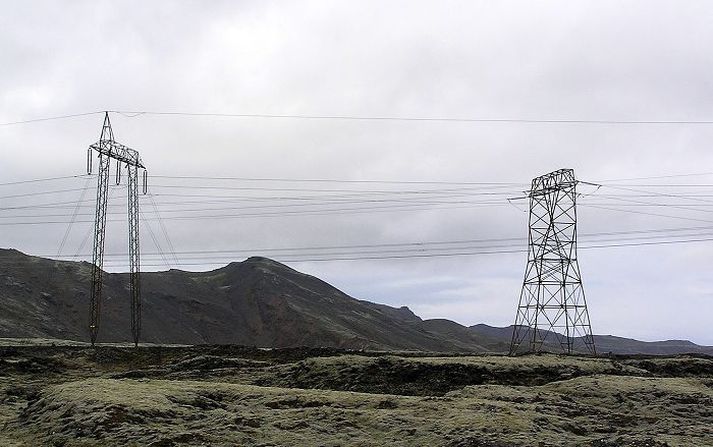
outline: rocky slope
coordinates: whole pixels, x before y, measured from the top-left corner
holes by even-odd
[[[142,274],[143,313],[143,342],[194,344],[237,344],[271,347],[308,346],[445,351],[471,351],[484,349],[472,341],[450,340],[428,330],[422,320],[405,307],[397,308],[354,299],[323,281],[266,258],[254,257],[213,271],[196,273],[176,270]],[[86,340],[88,289],[91,267],[88,263],[63,262],[28,256],[14,250],[1,250],[0,255],[0,337],[30,337]],[[127,341],[129,337],[128,274],[106,274],[99,341]]]

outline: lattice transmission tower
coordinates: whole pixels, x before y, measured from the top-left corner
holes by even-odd
[[[596,353],[577,255],[577,232],[576,187],[578,182],[572,169],[561,169],[533,179],[528,195],[529,201],[529,222],[528,257],[510,347],[510,355],[524,351],[539,352],[550,349],[560,349],[566,353],[581,352]]]
[[[110,165],[112,160],[116,160],[116,184],[120,185],[122,168],[126,166],[128,193],[128,247],[130,271],[131,332],[134,344],[138,345],[141,327],[140,258],[139,213],[138,187],[139,179],[139,169],[143,169],[143,194],[147,193],[147,172],[138,152],[115,141],[108,112],[106,112],[99,142],[89,145],[87,163],[87,173],[92,174],[93,151],[97,151],[99,163],[92,268],[92,282],[90,300],[90,324],[89,328],[91,343],[95,344],[99,329],[101,305],[103,293],[103,268]]]

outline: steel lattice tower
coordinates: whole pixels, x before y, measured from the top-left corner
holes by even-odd
[[[96,342],[99,326],[101,305],[103,293],[103,266],[110,167],[111,159],[116,160],[116,185],[120,184],[122,166],[126,167],[128,175],[128,239],[130,274],[131,314],[131,327],[133,343],[138,346],[141,325],[139,218],[138,181],[139,169],[143,169],[143,194],[147,191],[147,173],[138,152],[120,144],[115,141],[109,118],[106,111],[100,139],[97,143],[90,145],[88,151],[87,171],[90,175],[92,171],[93,150],[98,152],[99,164],[92,267],[92,285],[90,299],[90,338],[93,346]]]
[[[577,256],[577,243],[576,178],[572,169],[562,169],[533,179],[530,190],[526,193],[530,203],[529,220],[528,258],[514,326],[510,349],[511,355],[521,351],[540,352],[550,346],[559,346],[565,353],[582,352],[596,353]]]

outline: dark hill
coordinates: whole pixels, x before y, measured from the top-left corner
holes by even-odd
[[[397,308],[354,299],[323,281],[266,258],[255,257],[208,272],[189,272],[177,270],[142,274],[143,310],[142,340],[147,342],[196,344],[200,343],[253,345],[269,347],[314,346],[402,350],[469,351],[480,349],[478,345],[452,341],[428,330],[422,320],[405,307]],[[87,340],[88,287],[91,270],[91,264],[50,260],[25,255],[15,250],[0,250],[0,305],[3,309],[0,318],[0,337],[42,337]],[[105,290],[99,341],[125,341],[129,339],[128,274],[107,274],[105,278]]]
[[[609,335],[595,335],[594,339],[597,352],[601,354],[611,353],[624,354],[668,355],[679,353],[696,353],[713,355],[713,346],[701,346],[686,340],[672,340],[648,342]],[[513,326],[503,327],[494,327],[483,324],[479,324],[469,327],[470,331],[481,341],[486,349],[497,352],[507,350],[510,339],[512,335]],[[554,342],[550,342],[547,350],[557,353],[558,347]],[[553,341],[555,337],[546,337]]]
[[[358,349],[478,352],[503,352],[507,350],[512,329],[477,325],[469,328],[445,319],[422,320],[406,307],[397,308],[355,299],[323,281],[266,258],[254,257],[208,272],[173,271],[142,273],[143,319],[142,342],[189,344],[235,344],[264,347],[318,346]],[[87,263],[57,261],[25,255],[17,250],[0,250],[0,337],[27,337],[87,340],[89,288],[91,265]],[[106,274],[99,342],[129,341],[129,331],[128,274]],[[648,343],[610,336],[596,336],[600,352],[669,354],[683,352],[702,352],[713,353],[713,349],[681,341]]]

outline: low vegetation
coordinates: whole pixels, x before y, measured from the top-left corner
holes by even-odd
[[[140,347],[102,346],[94,349],[84,345],[29,345],[0,347],[0,445],[15,446],[342,446],[436,446],[459,447],[556,446],[616,447],[713,446],[713,358],[704,356],[587,358],[549,355],[516,357],[486,356],[436,356],[413,353],[346,352],[333,349],[301,349],[267,350],[234,346],[172,347],[160,346]]]

